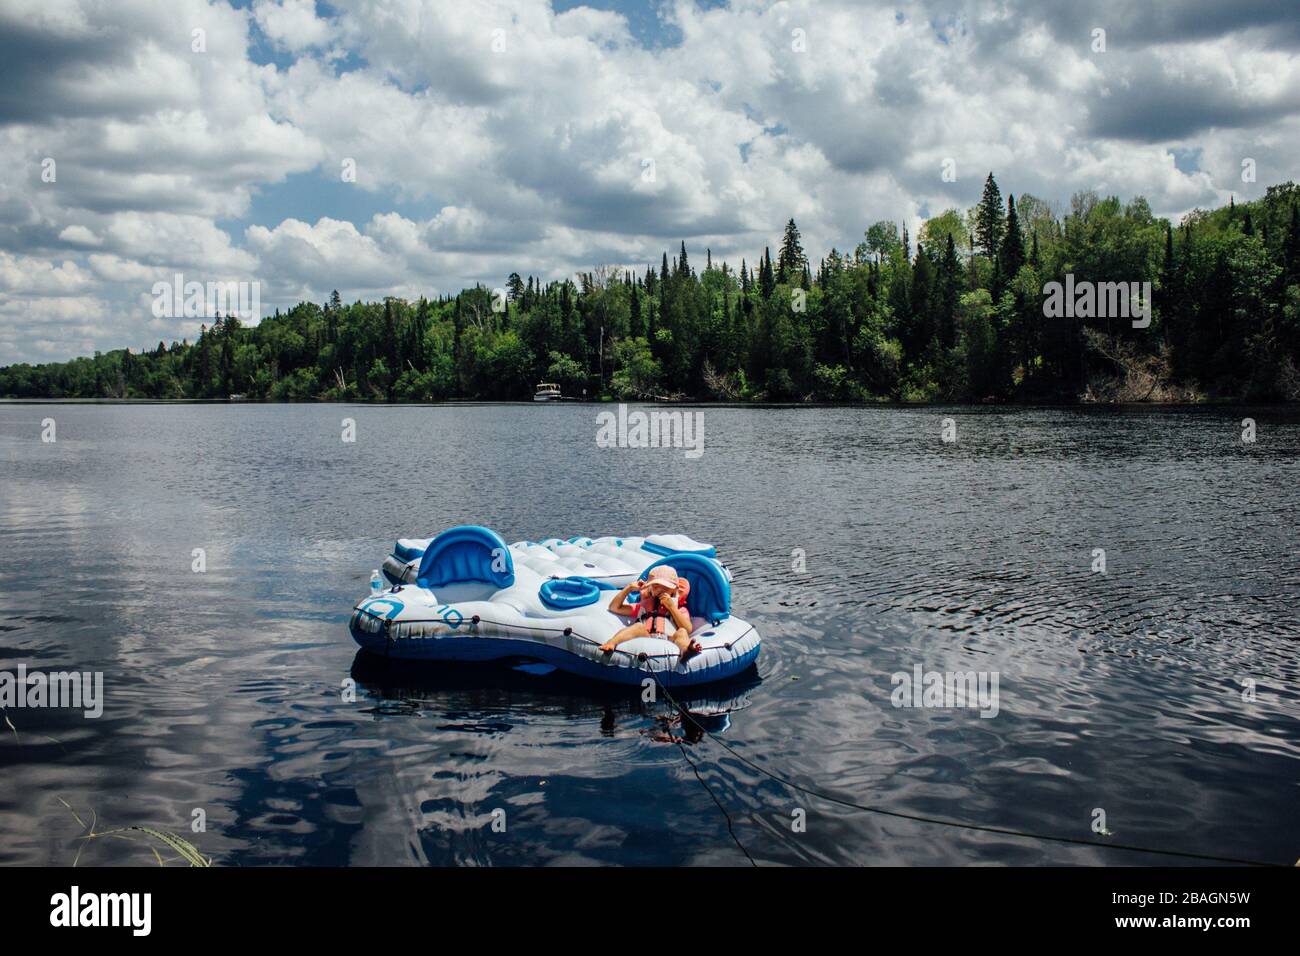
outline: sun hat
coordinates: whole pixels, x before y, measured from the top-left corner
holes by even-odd
[[[668,565],[660,565],[651,569],[646,579],[647,587],[657,585],[662,586],[670,590],[677,590],[680,582],[675,569]]]

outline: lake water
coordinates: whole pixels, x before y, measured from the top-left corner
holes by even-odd
[[[733,610],[764,634],[756,676],[700,705],[734,709],[710,728],[738,754],[804,786],[886,810],[1091,840],[1098,808],[1114,842],[1292,864],[1300,846],[1300,546],[1300,410],[1284,409],[703,408],[704,455],[692,460],[679,449],[597,448],[597,406],[125,406],[0,404],[0,669],[102,671],[105,709],[97,720],[72,710],[9,709],[0,730],[0,864],[79,864],[155,863],[139,842],[76,839],[83,831],[62,800],[101,829],[138,824],[180,831],[220,865],[480,864],[772,864],[1158,863],[1164,858],[963,830],[866,813],[785,788],[698,733],[678,747],[672,706],[627,693],[481,665],[404,670],[360,659],[346,628],[350,608],[398,536],[426,537],[456,523],[485,523],[508,539],[678,531],[715,544],[734,573]],[[998,675],[998,712],[892,706],[893,675],[916,668]],[[1257,442],[1242,443],[1242,418],[1256,420]],[[356,442],[341,441],[342,418],[356,419]],[[42,419],[56,419],[56,442],[41,442]],[[957,442],[941,441],[942,418],[954,419]],[[356,703],[342,699],[348,677],[359,682]],[[194,548],[205,550],[206,571],[192,570]],[[190,831],[196,809],[206,817],[206,832]]]

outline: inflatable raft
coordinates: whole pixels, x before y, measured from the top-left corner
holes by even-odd
[[[666,687],[696,685],[732,678],[750,669],[759,653],[760,637],[752,626],[731,614],[731,576],[712,547],[682,535],[553,539],[508,544],[495,532],[479,526],[459,526],[428,540],[400,539],[382,569],[391,586],[355,604],[349,630],[364,650],[393,659],[463,661],[518,659],[537,663],[539,672],[551,667],[591,679],[638,685],[651,676]],[[611,653],[601,653],[598,647],[631,621],[607,610],[615,591],[645,576],[657,565],[669,565],[690,584],[687,605],[692,621],[692,636],[703,650],[681,663],[676,645],[664,637],[651,636],[623,642]]]

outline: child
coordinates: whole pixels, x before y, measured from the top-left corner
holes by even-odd
[[[612,600],[609,609],[613,614],[635,617],[635,621],[619,631],[599,649],[608,655],[620,643],[639,637],[658,636],[673,642],[679,649],[679,662],[685,662],[702,650],[702,646],[689,636],[693,625],[684,601],[690,586],[684,578],[678,578],[674,568],[667,565],[660,565],[651,569],[647,580],[638,580],[624,587]],[[634,588],[641,593],[637,604],[628,604],[626,598]]]

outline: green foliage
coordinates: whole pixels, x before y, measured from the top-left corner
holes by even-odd
[[[586,385],[587,373],[580,363],[568,355],[553,350],[549,352],[550,363],[546,371],[547,380],[559,384],[563,393],[572,395],[579,394]]]
[[[137,352],[120,349],[62,363],[0,367],[0,397],[224,400],[233,394],[268,401],[437,401],[456,398],[527,399],[537,381],[558,381],[568,396],[604,387],[620,398],[700,397],[776,401],[1072,401],[1095,390],[1097,379],[1141,372],[1140,394],[1300,400],[1300,188],[1292,183],[1269,187],[1262,200],[1189,214],[1178,226],[1154,217],[1146,201],[1077,193],[1064,217],[1033,195],[1008,196],[1005,208],[992,174],[977,207],[945,210],[922,224],[914,256],[894,222],[874,222],[850,256],[834,250],[810,265],[793,219],[785,226],[775,263],[770,250],[738,272],[706,251],[702,273],[691,267],[686,245],[638,275],[609,267],[551,283],[510,273],[504,312],[481,285],[452,297],[345,304],[336,290],[323,305],[305,302],[251,325],[218,316],[196,339]],[[1151,282],[1154,295],[1151,325],[1135,329],[1128,317],[1044,317],[1045,286],[1071,275],[1076,283]]]
[[[782,283],[797,282],[806,266],[807,262],[801,242],[800,233],[793,218],[787,222],[779,252],[777,268],[777,280]]]
[[[923,224],[917,240],[930,255],[936,257],[943,254],[948,237],[952,237],[957,252],[969,252],[971,243],[969,231],[963,216],[957,209],[948,209],[929,219]]]
[[[656,396],[661,378],[661,369],[646,340],[641,338],[619,340],[614,347],[614,358],[617,369],[611,380],[612,391],[618,398],[647,398]]]
[[[871,225],[865,232],[865,241],[859,248],[859,257],[864,259],[868,255],[874,256],[878,262],[888,258],[893,258],[902,253],[902,246],[897,225],[890,221],[880,221]]]
[[[991,260],[995,260],[999,254],[1006,228],[1006,224],[1003,215],[1001,193],[991,171],[986,180],[981,199],[975,211],[975,227],[973,231],[976,249],[983,255]]]

